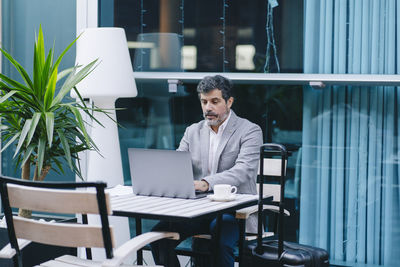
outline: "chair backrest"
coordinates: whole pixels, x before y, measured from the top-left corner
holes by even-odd
[[[26,181],[5,177],[0,177],[0,189],[1,197],[4,208],[11,247],[19,254],[19,250],[17,238],[21,238],[40,243],[52,245],[71,247],[96,247],[105,248],[107,258],[112,258],[112,249],[114,245],[113,229],[109,226],[108,217],[111,213],[109,194],[104,192],[106,184],[101,182],[95,183],[62,183],[36,182]],[[99,214],[101,221],[101,225],[90,225],[78,223],[69,223],[40,221],[21,217],[12,214],[12,208],[18,208],[41,212],[46,212],[62,214]],[[89,191],[77,190],[79,188],[89,189]]]
[[[267,176],[278,177],[281,175],[282,159],[280,158],[264,158],[263,161],[264,166],[263,170],[264,176]],[[264,180],[263,189],[263,195],[265,196],[272,195],[273,197],[273,202],[278,202],[280,201],[280,197],[281,185],[279,184],[275,184],[265,183],[265,181]],[[259,190],[259,183],[257,183],[257,193]],[[260,175],[260,168],[258,168],[258,175]],[[285,162],[285,168],[287,165],[287,158]],[[286,167],[285,169],[285,175],[286,173]]]
[[[264,185],[265,179],[263,178],[268,178],[268,176],[278,177],[279,183],[279,204],[278,227],[278,255],[281,255],[283,251],[283,228],[284,206],[284,193],[286,170],[288,153],[287,152],[286,147],[280,144],[266,143],[268,144],[263,144],[260,148],[260,170],[259,172],[261,177],[260,182]],[[260,186],[258,206],[258,230],[256,252],[261,254],[262,248],[262,220],[263,202],[262,197],[264,194],[264,187]],[[272,160],[279,155],[279,159],[276,161]],[[279,163],[281,164],[274,164]]]

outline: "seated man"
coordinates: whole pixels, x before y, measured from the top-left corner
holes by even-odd
[[[187,128],[177,151],[190,151],[195,179],[194,184],[196,190],[206,191],[211,190],[215,184],[228,184],[236,186],[239,193],[250,194],[257,194],[256,187],[256,179],[259,156],[259,149],[262,144],[262,132],[259,126],[237,116],[231,109],[234,100],[231,93],[232,85],[228,79],[219,75],[206,77],[199,83],[197,88],[204,116],[204,120],[192,125]],[[167,266],[180,266],[174,249],[182,240],[197,234],[213,234],[216,218],[206,220],[200,220],[189,224],[177,222],[160,222],[152,230],[157,231],[171,231],[180,233],[181,241],[163,240],[152,243],[153,256],[156,264]],[[238,240],[239,232],[238,224],[233,214],[224,214],[222,218],[221,233],[219,245],[218,266],[234,266],[234,248]],[[247,225],[247,231],[256,232],[256,218],[251,218]]]

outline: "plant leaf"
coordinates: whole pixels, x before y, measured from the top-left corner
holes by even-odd
[[[57,79],[57,83],[59,81],[67,75],[71,73],[75,68],[76,67],[73,67],[66,69],[58,73]]]
[[[60,173],[64,174],[64,170],[60,161],[56,158],[53,159],[53,160],[57,167],[57,168],[61,171],[57,173],[59,173],[62,174]],[[55,169],[53,170],[57,172],[57,170]]]
[[[66,53],[72,46],[82,34],[82,32],[78,37],[73,40],[64,50],[60,55],[56,61],[53,67],[53,69],[58,67],[63,57]]]
[[[36,129],[36,127],[40,119],[41,115],[41,113],[37,112],[33,115],[32,120],[32,121],[28,134],[27,143],[27,145],[28,147],[34,134]]]
[[[77,68],[79,67],[75,66],[74,66],[71,71],[71,72],[68,76],[55,98],[54,97],[53,106],[54,106],[60,103],[64,97],[69,91],[68,88],[70,87],[69,85],[71,80],[75,77]]]
[[[47,136],[49,144],[49,147],[51,147],[53,139],[54,123],[54,113],[50,112],[46,112],[45,114],[46,120],[46,124]]]
[[[32,123],[32,119],[27,119],[25,122],[25,123],[21,132],[21,133],[17,147],[13,157],[15,157],[18,153],[23,144],[28,133],[30,129],[30,127]]]
[[[8,98],[18,92],[15,90],[9,92],[1,98],[0,99],[0,103],[1,103],[8,99]]]
[[[47,111],[52,104],[52,101],[54,96],[56,84],[57,78],[57,68],[56,68],[51,75],[49,82],[47,86],[44,98],[44,105]]]
[[[28,103],[30,105],[38,106],[36,104],[35,97],[33,93],[28,91],[24,88],[20,88],[16,87],[16,88],[10,86],[2,82],[0,82],[0,90],[6,93],[8,93],[12,91],[16,91],[15,96],[16,100],[10,102],[17,103],[19,99],[20,100],[21,100]],[[0,75],[1,77],[1,73]]]
[[[40,25],[39,29],[39,33],[36,42],[36,51],[38,59],[38,68],[41,74],[45,60],[45,53],[44,40],[43,33],[41,25]]]
[[[47,83],[47,80],[43,81],[42,77],[44,64],[45,62],[45,51],[43,34],[41,24],[39,28],[39,33],[36,39],[36,41],[34,47],[34,69],[33,67],[34,73],[34,88],[35,94],[40,100],[42,97],[44,88]]]
[[[0,123],[0,131],[3,131],[9,128],[7,125],[1,125]]]
[[[40,90],[42,82],[41,81],[42,77],[41,72],[41,67],[39,66],[40,62],[38,53],[36,52],[37,50],[37,45],[35,42],[34,49],[33,70],[33,81],[34,85],[33,86],[34,94],[38,96],[40,100],[41,97],[38,94]]]
[[[25,165],[23,164],[27,161],[25,160],[28,160],[33,151],[36,146],[35,144],[31,144],[31,146],[30,144],[26,150],[25,150],[23,159],[21,165]]]
[[[20,135],[20,133],[15,134],[9,141],[8,141],[6,145],[3,146],[0,152],[2,152],[17,139]]]
[[[33,90],[33,85],[31,80],[29,76],[23,67],[9,54],[4,50],[0,48],[0,50],[3,54],[14,66],[20,74],[23,79],[29,88]]]
[[[29,95],[28,95],[23,92],[17,92],[19,93],[14,96],[16,96],[22,101],[23,101],[22,105],[25,106],[26,106],[35,110],[38,111],[43,109],[43,102],[39,101],[34,95],[33,98],[30,98]]]
[[[0,73],[0,78],[7,83],[14,87],[16,87],[16,89],[20,89],[21,91],[25,91],[26,93],[30,93],[30,89],[28,88],[24,85],[14,80],[13,80],[6,76]]]
[[[53,62],[53,54],[52,49],[50,49],[44,63],[41,75],[42,76],[41,80],[40,95],[44,95],[43,94],[47,88],[49,83],[50,83],[49,76],[50,71],[52,62]]]
[[[73,87],[74,87],[88,75],[98,66],[96,65],[95,67],[95,65],[98,60],[96,59],[88,64],[77,73],[72,72],[68,78],[63,85],[53,102],[53,105],[55,105],[61,102],[61,101],[68,92],[70,92]],[[76,66],[75,69],[77,68]]]
[[[78,122],[78,127],[82,132],[83,133],[87,144],[90,144],[90,140],[83,122],[83,120],[79,111],[79,110],[71,105],[69,105],[69,107],[72,112],[75,116]]]
[[[40,176],[42,168],[43,168],[43,164],[45,151],[45,142],[46,144],[45,138],[41,137],[39,138],[38,149],[37,155],[38,173],[38,177]]]
[[[71,169],[72,169],[72,163],[70,149],[68,142],[61,130],[57,130],[58,135],[61,141],[62,147],[64,151],[67,161]]]

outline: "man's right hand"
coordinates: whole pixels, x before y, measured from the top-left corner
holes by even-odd
[[[209,187],[209,184],[204,180],[200,180],[202,181],[194,181],[195,190],[204,191],[202,192],[208,191]]]

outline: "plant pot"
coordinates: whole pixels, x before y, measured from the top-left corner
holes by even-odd
[[[33,242],[28,245],[21,251],[22,257],[23,267],[29,267],[37,265],[44,262],[66,254],[73,255],[77,255],[77,248],[54,246],[41,244]],[[76,218],[66,218],[50,216],[44,216],[33,216],[37,219],[54,220],[66,222],[76,222]],[[0,227],[0,249],[9,243],[8,234],[7,229]],[[13,259],[0,259],[0,267],[13,267]]]

